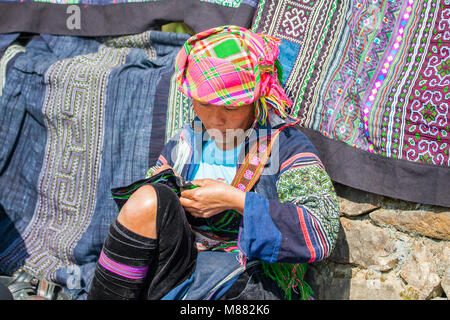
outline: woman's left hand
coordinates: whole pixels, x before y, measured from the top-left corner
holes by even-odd
[[[243,214],[245,202],[245,192],[244,192],[225,183],[211,179],[201,179],[191,181],[191,183],[198,186],[197,188],[182,191],[181,194],[180,201],[184,208],[191,213],[194,217],[208,218],[226,210],[230,210],[231,209]]]

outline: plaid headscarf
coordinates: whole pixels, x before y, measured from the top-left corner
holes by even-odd
[[[210,29],[197,34],[188,39],[178,54],[176,59],[175,68],[177,83],[181,91],[189,97],[208,104],[231,106],[241,106],[255,102],[256,117],[260,123],[265,124],[268,110],[271,107],[280,117],[287,118],[292,103],[286,94],[280,82],[278,73],[282,70],[277,60],[280,40],[269,35],[254,33],[244,28],[236,26],[223,26]]]

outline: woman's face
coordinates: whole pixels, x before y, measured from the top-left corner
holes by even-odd
[[[225,149],[229,149],[225,144],[229,144],[244,136],[246,130],[251,126],[255,119],[253,103],[247,105],[236,107],[229,107],[209,104],[205,104],[199,101],[194,99],[193,104],[194,110],[197,116],[199,117],[211,138],[215,140],[216,144],[224,144],[224,150]]]

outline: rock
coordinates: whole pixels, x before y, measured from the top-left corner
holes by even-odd
[[[441,282],[441,286],[446,296],[449,297],[450,293],[450,275],[448,273],[442,278]]]
[[[322,261],[310,264],[305,278],[315,292],[314,299],[351,300],[385,300],[409,299],[419,300],[423,299],[444,300],[450,297],[450,209],[398,200],[363,192],[337,184],[335,185],[341,208],[341,227],[335,248],[329,257]]]
[[[314,292],[313,299],[320,300],[348,300],[350,293],[350,283],[352,276],[352,268],[350,265],[338,264],[328,260],[325,260],[310,264],[305,275],[305,281],[310,285]]]
[[[443,263],[444,273],[443,277],[441,280],[441,286],[447,297],[450,297],[450,263],[449,259],[450,253],[450,249],[447,245],[444,249],[443,259]]]
[[[305,279],[314,291],[314,299],[319,300],[398,300],[402,299],[400,294],[403,288],[402,280],[391,273],[383,273],[375,270],[335,263],[328,260],[310,264],[306,274]]]
[[[369,203],[358,203],[350,201],[344,198],[338,197],[339,204],[341,212],[341,216],[356,216],[365,214],[370,212],[380,207],[378,207]]]
[[[437,212],[416,210],[410,211],[391,210],[385,209],[380,209],[370,213],[369,216],[375,223],[382,226],[385,225],[391,225],[401,231],[405,231],[417,233],[432,238],[446,240],[450,240],[450,211],[446,212]]]
[[[442,293],[441,280],[438,273],[436,260],[439,261],[442,257],[437,257],[430,243],[420,241],[415,245],[413,254],[410,257],[402,266],[399,274],[402,279],[407,282],[408,286],[406,290],[403,293],[405,299],[429,299],[440,296]]]
[[[403,300],[419,300],[420,298],[420,292],[416,289],[410,286],[407,286],[405,289],[400,292],[400,295]]]
[[[356,216],[365,214],[370,212],[380,207],[383,197],[381,196],[353,189],[336,183],[335,187],[338,198],[341,214],[345,216]]]
[[[353,220],[343,217],[340,220],[342,229],[339,235],[336,247],[330,258],[334,261],[341,263],[349,263],[380,271],[386,271],[392,269],[397,263],[397,259],[395,256],[395,244],[386,231],[373,225],[368,221]]]
[[[350,300],[398,300],[402,299],[401,292],[404,290],[404,286],[401,280],[393,272],[383,273],[376,270],[368,269],[362,269],[351,279],[351,289],[349,297]]]

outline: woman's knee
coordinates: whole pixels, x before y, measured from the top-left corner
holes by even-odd
[[[118,217],[118,221],[124,226],[135,233],[152,238],[156,238],[156,219],[158,203],[156,192],[153,186],[149,185],[144,185],[137,189],[130,197],[122,208]]]

